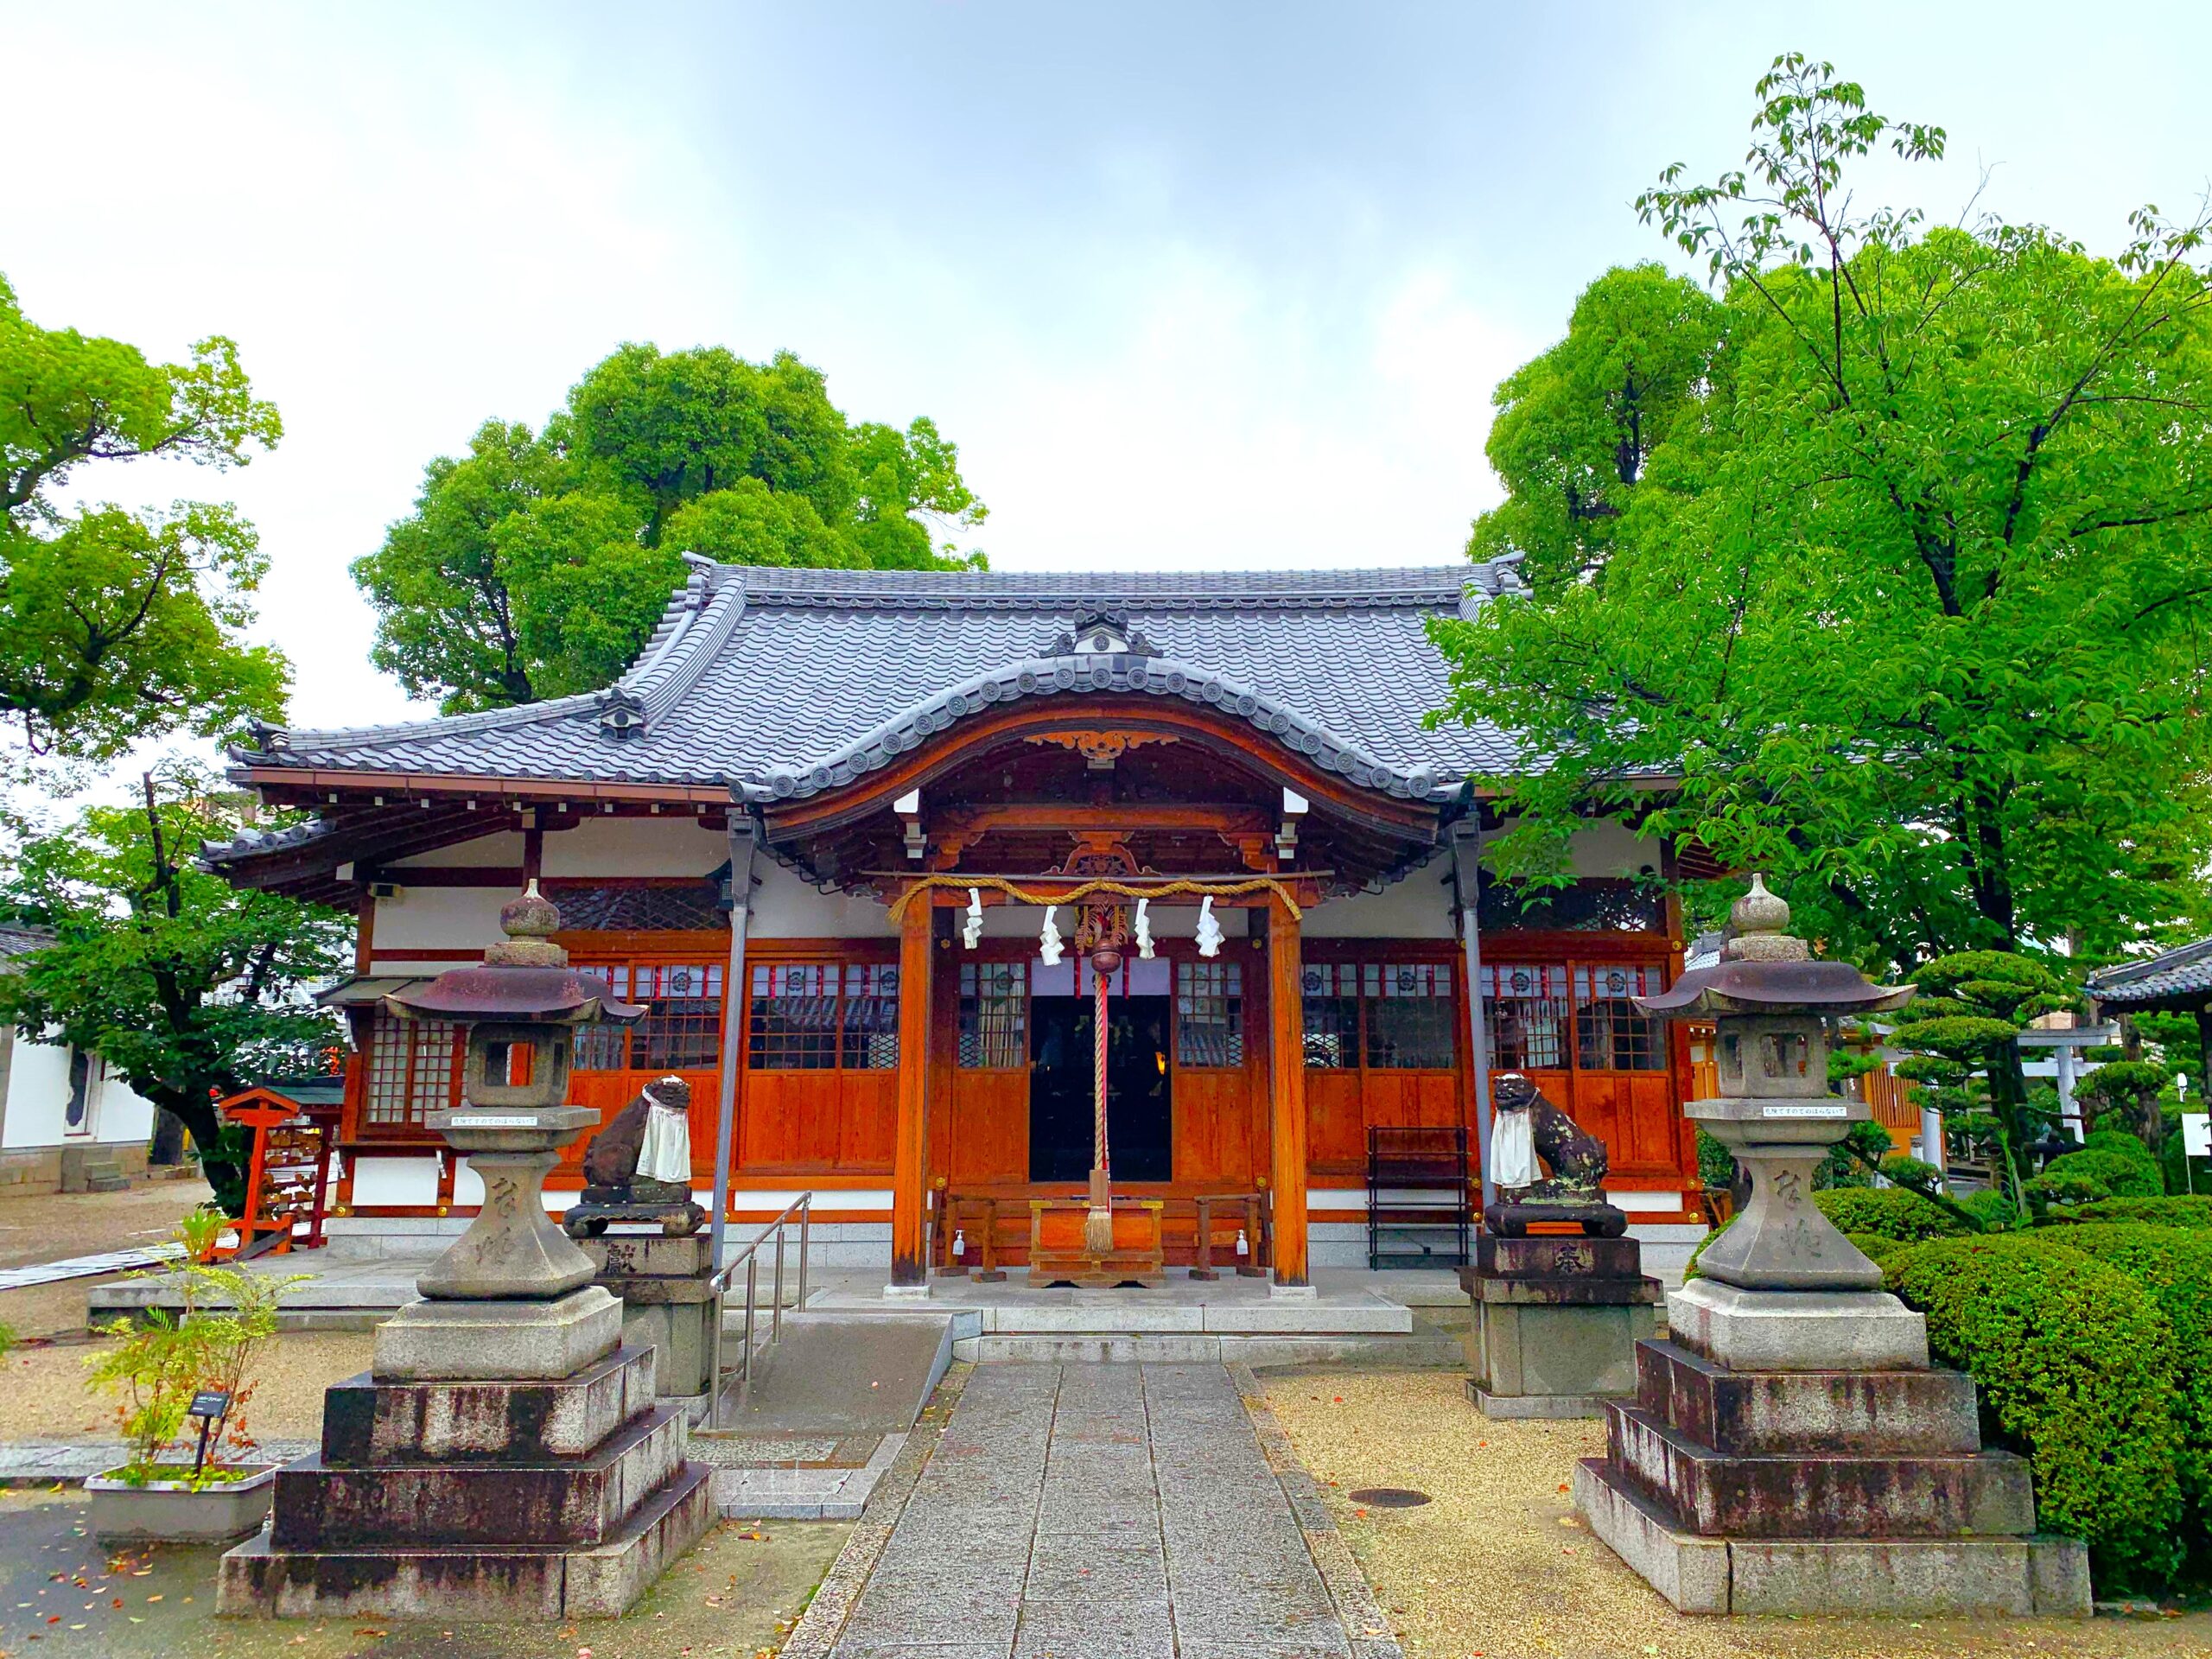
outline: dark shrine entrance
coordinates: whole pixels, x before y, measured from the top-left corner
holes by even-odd
[[[1029,1179],[1036,1182],[1083,1182],[1089,1173],[1093,1149],[1094,1041],[1093,1002],[1089,996],[1035,997],[1031,1007]],[[1123,995],[1109,999],[1109,1131],[1111,1172],[1115,1181],[1166,1182],[1172,1179],[1172,1119],[1169,1057],[1169,996]]]

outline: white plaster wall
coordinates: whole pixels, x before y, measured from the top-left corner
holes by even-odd
[[[523,836],[518,831],[503,831],[404,858],[382,867],[392,870],[403,870],[410,866],[488,868],[519,868],[524,859]]]
[[[150,1139],[155,1108],[119,1077],[108,1075],[104,1063],[95,1060],[89,1086],[85,1133],[67,1134],[65,1125],[69,1085],[69,1050],[67,1046],[26,1041],[19,1032],[11,1054],[3,1134],[0,1134],[0,1147],[14,1149],[85,1143],[141,1144]]]
[[[352,1197],[355,1206],[392,1205],[429,1205],[436,1204],[438,1160],[434,1157],[359,1157],[355,1166]]]
[[[1447,939],[1456,937],[1453,891],[1447,879],[1451,868],[1449,852],[1440,852],[1427,863],[1377,893],[1363,893],[1332,899],[1306,912],[1300,925],[1303,934],[1311,938],[1362,938]]]
[[[373,950],[448,948],[475,950],[499,938],[499,911],[515,894],[501,887],[404,887],[398,898],[376,899],[372,929]]]
[[[1656,839],[1640,837],[1617,823],[1607,820],[1575,832],[1570,841],[1570,854],[1576,874],[1586,877],[1614,877],[1637,874],[1648,869],[1656,874],[1660,866],[1661,844]]]
[[[728,836],[701,825],[694,816],[669,814],[646,817],[586,817],[572,830],[545,833],[541,871],[545,877],[595,877],[705,876],[728,861]],[[519,845],[513,858],[507,861],[520,863]]]
[[[749,936],[758,938],[887,938],[897,935],[885,906],[871,899],[818,892],[784,866],[764,855],[756,861]]]

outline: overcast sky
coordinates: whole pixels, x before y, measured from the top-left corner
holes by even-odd
[[[238,500],[273,557],[263,625],[297,666],[293,720],[314,726],[407,716],[406,700],[366,662],[372,620],[345,571],[410,505],[426,459],[457,450],[487,416],[540,421],[585,368],[623,340],[799,353],[855,419],[937,418],[992,513],[976,540],[998,569],[1412,563],[1457,558],[1470,516],[1496,498],[1481,448],[1497,378],[1559,334],[1577,291],[1607,265],[1667,253],[1627,204],[1671,160],[1706,177],[1741,158],[1753,79],[1785,48],[1834,59],[1884,112],[1948,126],[1953,160],[1875,179],[1878,193],[1953,215],[1991,162],[1987,206],[2112,250],[2139,202],[2186,210],[2212,173],[2202,75],[2212,29],[2202,4],[1519,5],[1001,4],[143,6],[0,0],[0,145],[11,181],[0,260],[30,316],[181,356],[200,334],[227,333],[288,427],[281,448],[229,477],[142,467],[85,474],[94,493],[136,505],[192,493]]]

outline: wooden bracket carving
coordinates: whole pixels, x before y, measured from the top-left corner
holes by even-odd
[[[1024,740],[1032,744],[1057,746],[1082,754],[1089,769],[1110,771],[1124,752],[1149,744],[1167,744],[1179,741],[1173,734],[1142,732],[1067,731],[1030,735]]]

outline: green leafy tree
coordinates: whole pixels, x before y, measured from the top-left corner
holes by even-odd
[[[852,424],[829,398],[823,376],[788,353],[756,365],[719,347],[667,353],[633,343],[591,368],[541,433],[521,423],[490,421],[476,433],[467,457],[434,460],[412,514],[391,526],[382,549],[354,563],[353,575],[381,614],[373,658],[413,694],[440,696],[449,711],[519,704],[608,684],[634,657],[683,574],[683,551],[744,564],[892,569],[966,568],[980,562],[935,537],[981,524],[987,513],[959,474],[957,450],[925,417],[903,429],[876,423]]]
[[[1993,1182],[2017,1209],[2024,1207],[2023,1184],[2034,1174],[2031,1148],[2050,1121],[2031,1104],[2021,1070],[2018,1038],[2033,1020],[2046,1014],[2075,1008],[2078,1000],[2056,973],[2031,958],[2013,953],[1974,951],[1944,956],[1925,964],[1913,976],[1921,994],[1905,1008],[1889,1040],[1908,1055],[1895,1066],[1896,1073],[1920,1084],[1919,1099],[1942,1113],[1947,1128],[1960,1127],[1989,1150]]]
[[[166,510],[132,510],[108,502],[67,506],[62,493],[91,482],[92,464],[178,457],[217,468],[246,465],[253,449],[272,448],[283,430],[274,406],[254,397],[232,341],[215,335],[198,342],[188,364],[156,364],[125,342],[35,325],[0,276],[0,714],[31,755],[109,759],[136,741],[179,728],[213,735],[281,709],[289,671],[277,652],[245,643],[252,594],[266,569],[252,526],[229,505],[179,501]]]
[[[1912,159],[1942,155],[1942,130],[1872,114],[1859,87],[1793,54],[1763,79],[1746,167],[1697,186],[1670,168],[1638,207],[1711,273],[1713,295],[1645,266],[1593,283],[1562,342],[1504,384],[1490,453],[1511,495],[1474,527],[1475,555],[1521,554],[1530,591],[1433,627],[1454,673],[1450,716],[1487,719],[1524,734],[1541,773],[1498,779],[1516,825],[1494,853],[1505,874],[1556,874],[1560,840],[1592,812],[1702,842],[1729,866],[1763,868],[1829,950],[1891,965],[2078,932],[2094,952],[2203,904],[2209,723],[2202,719],[2212,606],[2212,334],[2199,224],[2173,226],[2146,208],[2117,258],[2097,257],[2050,230],[1993,221],[1931,229],[1910,212],[1854,207],[1852,165],[1878,147]],[[1680,779],[1653,810],[1647,779]]]
[[[0,978],[0,1016],[40,1040],[60,1041],[99,1056],[138,1093],[180,1118],[192,1135],[218,1197],[235,1215],[244,1186],[213,1103],[264,1075],[319,1071],[341,1035],[304,993],[344,964],[350,928],[346,918],[279,895],[234,887],[192,862],[203,842],[230,838],[242,826],[241,803],[188,767],[145,775],[140,804],[86,809],[67,829],[26,842],[0,887],[0,905],[16,918],[53,928],[56,942],[18,958],[17,970]]]

